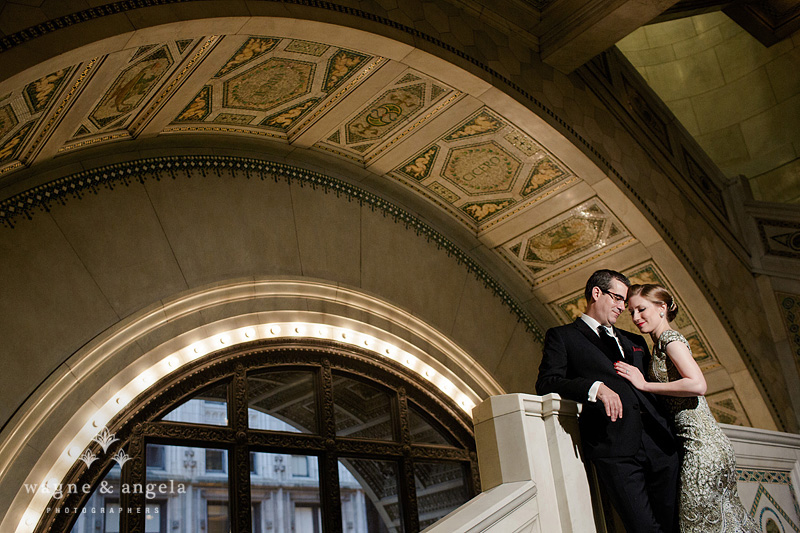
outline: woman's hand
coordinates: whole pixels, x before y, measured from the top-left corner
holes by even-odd
[[[626,379],[636,388],[640,390],[644,390],[646,386],[646,381],[638,368],[634,366],[621,361],[617,361],[614,366],[617,374]]]

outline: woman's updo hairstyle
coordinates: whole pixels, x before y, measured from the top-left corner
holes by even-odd
[[[655,284],[635,284],[630,287],[628,293],[628,298],[638,295],[657,305],[665,304],[667,307],[667,319],[671,323],[677,315],[678,311],[678,307],[671,293],[665,287]]]

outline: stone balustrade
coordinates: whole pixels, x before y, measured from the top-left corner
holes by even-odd
[[[479,532],[508,533],[606,533],[606,522],[592,475],[582,461],[578,425],[581,404],[562,399],[556,394],[541,396],[522,394],[509,394],[488,398],[473,410],[476,440],[483,493],[424,531],[428,533],[475,533]],[[765,531],[797,531],[800,524],[800,508],[795,491],[800,477],[800,435],[721,424],[736,449],[739,493],[745,507]]]

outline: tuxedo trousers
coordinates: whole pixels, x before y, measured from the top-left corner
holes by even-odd
[[[664,451],[645,429],[642,433],[641,445],[634,456],[596,458],[592,459],[600,483],[604,485],[613,505],[624,523],[627,533],[678,533],[677,505],[680,465],[678,453],[674,451]]]

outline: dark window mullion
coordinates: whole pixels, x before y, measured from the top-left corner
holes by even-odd
[[[250,471],[250,455],[248,447],[244,444],[236,444],[229,456],[229,493],[231,526],[233,533],[249,533],[252,525],[251,518]]]
[[[120,489],[125,485],[129,488],[138,487],[144,487],[146,482],[146,448],[145,439],[141,431],[135,431],[129,440],[127,454],[131,458],[121,466]],[[145,495],[140,491],[131,490],[127,491],[120,491],[120,507],[126,511],[120,512],[120,531],[124,533],[133,532],[143,532],[145,528],[145,513],[127,512],[127,509],[133,509],[137,508],[144,509],[146,505]]]
[[[235,434],[233,430],[227,427],[187,423],[158,421],[142,423],[143,433],[147,438],[149,442],[156,442],[160,444],[171,444],[201,447],[213,447],[222,443],[231,444],[235,442]]]
[[[400,464],[399,481],[399,494],[404,525],[404,531],[409,532],[419,531],[419,523],[415,481],[414,476],[414,462],[411,443],[408,400],[405,388],[401,386],[397,392],[399,432],[403,454]]]
[[[250,469],[250,454],[248,444],[248,404],[246,372],[242,364],[236,366],[236,372],[229,391],[228,406],[228,415],[235,439],[235,443],[229,455],[229,508],[233,533],[249,533],[252,525],[251,512]]]
[[[342,527],[340,484],[338,472],[338,456],[336,452],[336,433],[332,369],[329,361],[325,359],[318,375],[318,412],[321,416],[320,433],[326,449],[319,458],[320,486],[321,501],[323,520],[323,529],[325,533],[341,533]]]

